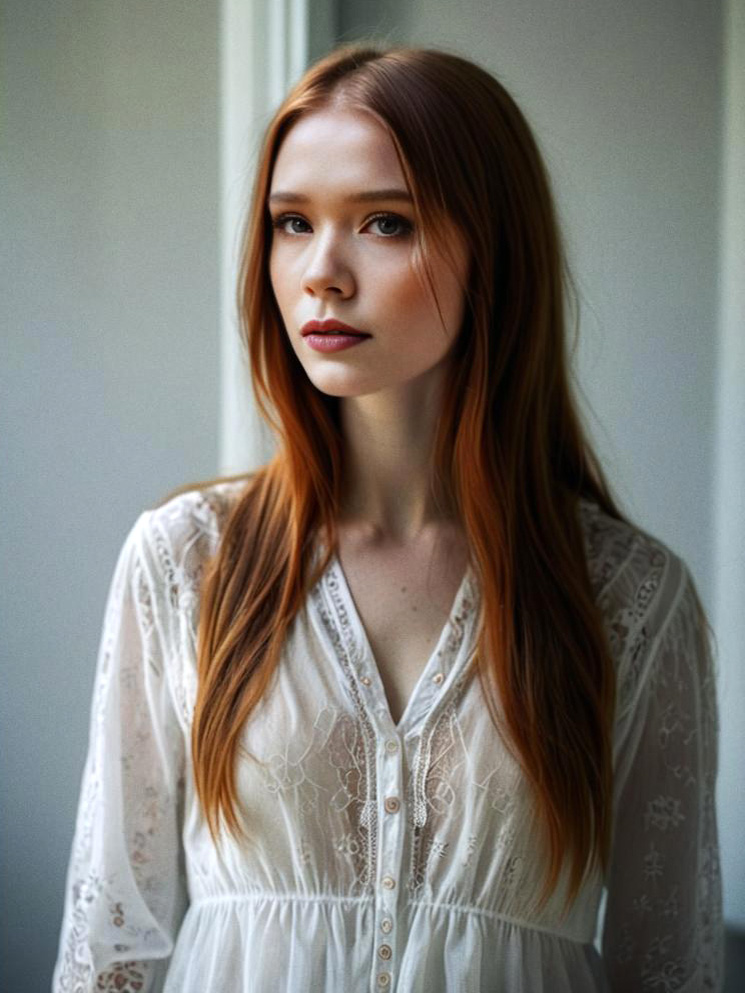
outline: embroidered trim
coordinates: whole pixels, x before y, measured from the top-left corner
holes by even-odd
[[[360,877],[360,886],[372,887],[376,878],[377,864],[377,828],[376,735],[358,688],[351,659],[351,650],[357,646],[352,634],[350,621],[340,591],[338,578],[331,569],[313,589],[312,594],[319,616],[330,639],[346,677],[354,705],[358,725],[362,732],[359,744],[365,784],[363,801],[359,819],[359,824],[363,845],[361,856],[365,868]],[[338,631],[324,600],[324,588],[332,603],[343,637]]]

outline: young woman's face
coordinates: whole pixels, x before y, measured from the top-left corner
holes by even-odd
[[[441,375],[448,350],[460,330],[464,314],[469,255],[465,241],[454,225],[448,241],[455,265],[437,253],[430,260],[441,317],[421,267],[415,269],[416,247],[412,201],[389,133],[371,115],[348,109],[325,109],[308,114],[292,126],[281,145],[272,175],[269,204],[273,225],[270,265],[271,284],[291,344],[312,383],[324,393],[341,397],[360,396]],[[318,350],[333,343],[329,337],[303,336],[303,327],[310,321],[336,320],[368,335],[339,350]]]

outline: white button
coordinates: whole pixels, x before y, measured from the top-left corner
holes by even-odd
[[[387,934],[391,932],[393,925],[391,919],[386,918],[381,921],[380,927],[382,931]]]
[[[391,876],[387,875],[382,878],[382,885],[387,889],[391,890],[395,888],[396,882]]]
[[[361,681],[365,686],[369,686],[371,683],[371,681],[370,677],[366,676],[361,676]]]
[[[400,805],[400,800],[396,797],[386,797],[384,803],[385,809],[387,812],[394,813],[398,812]]]
[[[438,684],[442,683],[444,679],[444,674],[442,673],[437,673],[432,677],[434,683]]]
[[[378,974],[377,980],[377,985],[381,988],[387,988],[390,983],[390,974],[386,972]]]
[[[390,946],[386,944],[384,944],[379,947],[378,953],[381,958],[387,960],[391,958],[392,954],[392,950]]]
[[[386,751],[390,753],[395,753],[398,749],[398,744],[394,739],[388,739],[385,744]]]

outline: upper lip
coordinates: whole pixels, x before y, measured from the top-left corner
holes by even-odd
[[[367,333],[334,319],[327,319],[322,321],[318,320],[311,320],[305,323],[301,329],[301,335],[304,336],[314,332],[319,333],[329,333],[335,331],[351,334],[360,335],[367,335]]]

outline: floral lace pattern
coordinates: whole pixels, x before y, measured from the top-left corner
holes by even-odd
[[[183,801],[184,775],[179,765],[168,766],[169,777],[159,755],[160,747],[168,748],[171,762],[182,753],[180,734],[174,723],[163,725],[160,741],[153,733],[153,713],[171,707],[150,567],[142,544],[143,515],[122,549],[109,591],[91,711],[90,742],[84,773],[74,842],[69,866],[65,915],[53,988],[78,993],[94,990],[145,991],[156,975],[169,942],[157,922],[169,919],[183,894],[183,883],[174,849],[164,849],[164,840]],[[116,773],[112,779],[109,752],[121,742]],[[148,908],[146,914],[129,910],[141,904]]]
[[[324,705],[315,722],[310,740],[296,748],[296,743],[288,742],[281,753],[273,752],[263,764],[262,773],[265,787],[272,796],[290,804],[298,819],[299,852],[302,859],[308,861],[312,852],[312,839],[317,830],[320,811],[325,804],[336,816],[332,842],[334,849],[348,864],[352,878],[351,895],[358,896],[370,891],[374,875],[375,808],[368,795],[368,773],[363,724],[349,713]],[[325,760],[322,777],[313,773],[319,758]]]
[[[357,860],[365,869],[357,874],[358,887],[369,888],[375,878],[377,845],[377,786],[375,772],[376,735],[360,693],[349,652],[349,640],[344,639],[337,626],[348,627],[350,622],[340,594],[338,578],[331,574],[327,579],[327,587],[336,617],[336,624],[332,613],[327,607],[321,590],[317,584],[313,593],[318,613],[333,644],[348,681],[348,686],[354,705],[356,719],[354,723],[355,758],[352,795],[359,809],[354,840]],[[336,756],[350,750],[346,748],[331,753]]]
[[[627,753],[617,769],[616,838],[637,838],[637,850],[618,844],[611,869],[604,949],[617,988],[672,992],[683,989],[720,990],[722,979],[722,946],[721,889],[714,799],[717,761],[717,719],[714,676],[696,606],[694,587],[685,566],[660,544],[637,534],[623,545],[622,561],[615,573],[601,564],[594,574],[614,656],[619,660],[617,695],[617,737]],[[597,562],[612,544],[601,537],[613,528],[608,519],[590,512],[588,521],[589,547],[595,549]],[[691,883],[691,860],[697,869]]]
[[[182,495],[139,519],[122,549],[109,592],[91,709],[90,739],[67,882],[64,918],[53,990],[80,993],[96,991],[204,993],[196,956],[212,957],[199,929],[178,941],[188,907],[187,882],[210,885],[211,907],[250,891],[253,900],[301,901],[291,921],[304,931],[292,948],[296,957],[309,945],[308,925],[299,908],[349,899],[349,914],[376,900],[385,834],[381,756],[387,747],[371,705],[371,689],[360,682],[366,659],[333,565],[310,593],[307,609],[325,640],[326,658],[314,641],[296,643],[297,657],[283,659],[289,677],[269,704],[271,736],[260,738],[262,761],[244,782],[273,836],[256,882],[234,852],[221,862],[192,822],[196,823],[187,756],[196,689],[195,653],[201,583],[242,483]],[[718,730],[714,678],[696,606],[695,588],[684,564],[661,543],[581,500],[579,511],[593,593],[600,610],[618,676],[614,739],[615,827],[602,941],[602,964],[611,990],[720,990],[722,979],[721,885],[715,807]],[[571,956],[570,945],[587,941],[599,890],[587,887],[565,932],[551,917],[533,917],[529,897],[534,876],[528,809],[516,766],[505,759],[467,661],[478,595],[467,583],[441,646],[442,695],[423,685],[432,700],[410,736],[401,728],[401,810],[406,826],[399,893],[407,905],[455,915],[476,941],[487,921],[509,920],[511,931],[494,933],[495,962],[502,960],[500,941],[541,941],[529,990],[595,990]],[[426,932],[397,936],[393,950],[415,941],[423,957],[436,952],[436,937]],[[228,962],[231,990],[252,990],[239,959]],[[236,936],[222,931],[214,939],[227,950]],[[301,712],[292,734],[280,733]]]
[[[446,815],[457,800],[456,775],[466,759],[459,745],[456,723],[456,708],[453,702],[442,712],[425,738],[420,738],[408,802],[412,812],[413,836],[407,885],[412,897],[420,892],[431,897],[425,886],[428,878],[428,867],[431,859],[443,858],[448,852],[449,842],[437,839],[439,815]]]

